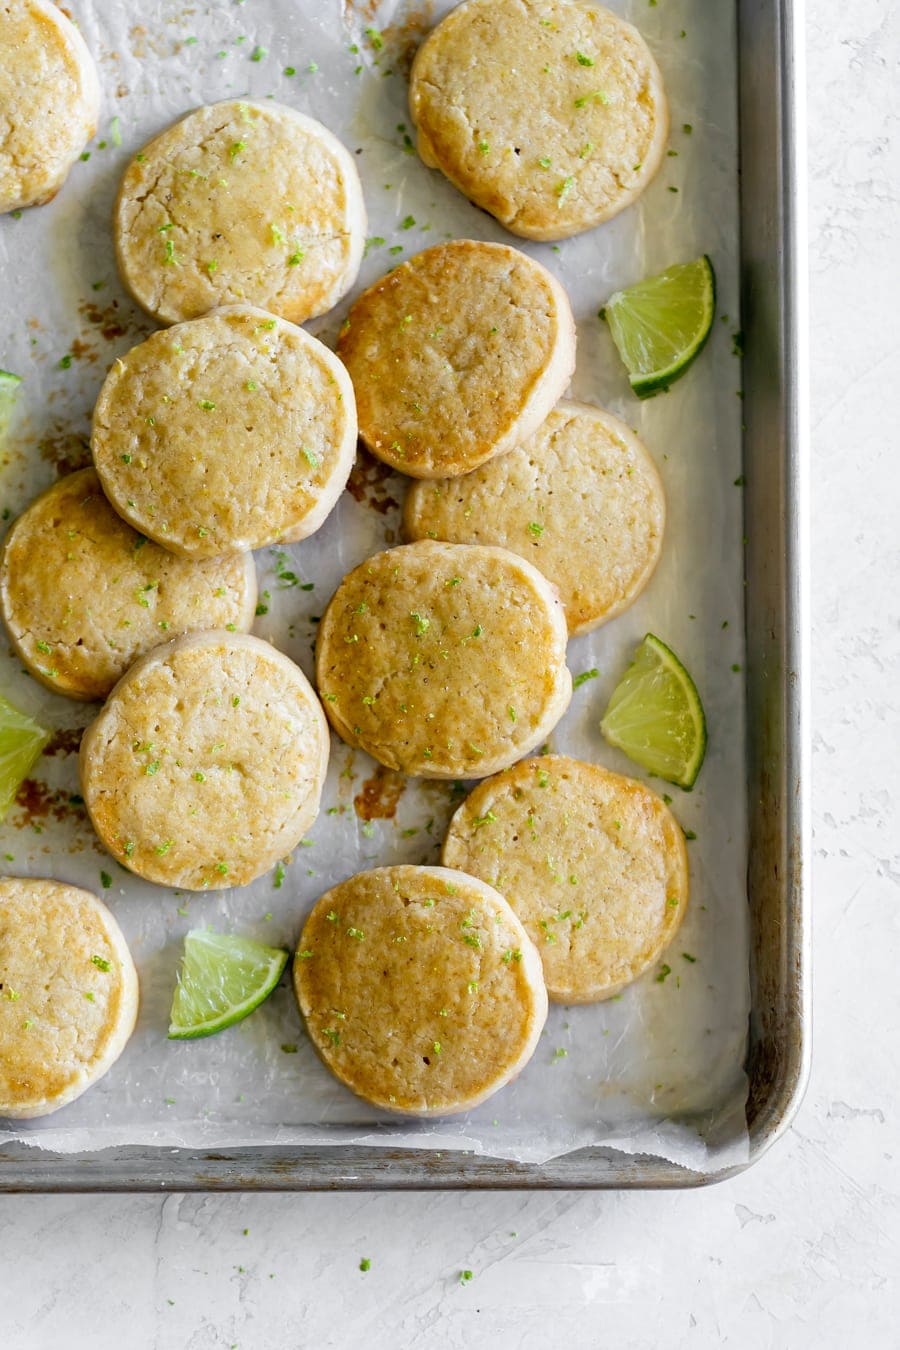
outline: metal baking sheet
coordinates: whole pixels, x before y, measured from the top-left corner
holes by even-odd
[[[748,727],[747,783],[750,839],[747,885],[752,947],[747,1106],[740,1119],[720,1119],[718,1136],[707,1139],[707,1165],[689,1171],[658,1156],[629,1156],[611,1146],[579,1149],[537,1164],[474,1155],[456,1148],[408,1149],[332,1144],[178,1149],[125,1145],[97,1153],[39,1151],[14,1142],[0,1147],[0,1189],[103,1189],[239,1187],[300,1188],[326,1187],[695,1185],[724,1175],[758,1155],[784,1126],[803,1087],[808,1050],[805,971],[808,941],[801,886],[807,841],[805,753],[805,474],[802,274],[797,261],[802,229],[797,162],[797,6],[744,0],[738,7],[740,86],[743,374],[746,600],[744,681]],[[129,40],[150,55],[162,55],[172,42],[166,29],[148,22],[131,25]],[[44,452],[60,467],[79,452],[79,438],[61,419]],[[397,41],[413,42],[425,16],[409,14]],[[373,115],[378,92],[370,82],[360,104],[362,124]],[[746,1128],[750,1145],[740,1163],[722,1167]],[[97,301],[94,312],[109,329],[124,325]],[[174,11],[164,17],[183,40],[186,19]],[[234,94],[220,83],[201,91],[206,99]],[[114,75],[107,70],[105,84],[117,93]]]

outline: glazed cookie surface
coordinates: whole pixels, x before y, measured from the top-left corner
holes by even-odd
[[[56,692],[84,700],[103,699],[136,658],[162,642],[191,631],[228,627],[247,632],[253,623],[257,598],[256,570],[250,553],[196,562],[174,556],[130,528],[109,505],[93,468],[67,475],[39,496],[13,524],[0,553],[0,610],[16,652],[33,676]]]
[[[424,1117],[470,1110],[509,1082],[531,1058],[547,1016],[547,1001],[538,954],[505,900],[494,889],[471,877],[439,867],[398,866],[357,874],[322,896],[305,923],[293,967],[295,991],[313,1045],[328,1068],[353,1092],[379,1108]]]
[[[550,999],[565,1003],[585,1003],[610,998],[651,967],[676,933],[688,901],[688,869],[683,832],[663,800],[643,784],[590,763],[553,755],[525,761],[477,786],[452,818],[442,853],[442,863],[479,876],[502,891],[540,952]]]
[[[459,543],[499,545],[528,559],[555,585],[564,604],[570,635],[585,633],[621,613],[636,599],[651,577],[661,551],[665,517],[664,493],[656,466],[638,438],[622,421],[597,407],[563,401],[528,440],[509,453],[460,478],[414,483],[407,496],[404,509],[404,531],[409,539],[435,538]]]
[[[340,334],[337,351],[349,370],[356,392],[360,434],[372,453],[408,476],[427,477],[464,474],[523,441],[539,426],[568,385],[575,363],[575,328],[568,297],[549,271],[521,252],[506,245],[459,239],[428,249],[396,268],[356,299]]]
[[[92,57],[74,23],[56,5],[42,0],[0,0],[0,214],[49,201],[59,190],[77,158],[95,132],[100,104],[100,87]]]
[[[297,326],[250,306],[227,306],[204,317],[157,332],[112,364],[94,410],[91,447],[101,484],[115,509],[128,523],[172,552],[196,558],[207,558],[305,538],[321,526],[346,484],[355,454],[357,430],[353,389],[343,365],[326,346]]]
[[[227,303],[253,303],[299,324],[332,308],[355,281],[364,248],[366,217],[360,181],[351,154],[325,126],[291,108],[272,102],[225,101],[197,108],[146,144],[124,172],[114,211],[114,235],[118,265],[124,283],[141,306],[163,324],[194,318]]]
[[[138,981],[133,961],[118,924],[106,906],[86,890],[55,881],[6,877],[0,883],[0,1118],[26,1119],[49,1114],[77,1098],[109,1070],[124,1049],[134,1027],[138,1008]]]
[[[418,52],[412,68],[409,99],[411,115],[418,129],[418,152],[426,164],[441,171],[464,194],[516,234],[536,240],[561,239],[586,230],[618,213],[636,199],[659,169],[668,136],[668,110],[660,72],[644,40],[634,27],[604,7],[581,0],[468,0],[452,11],[432,32]]]
[[[344,577],[321,620],[316,654],[317,682],[331,725],[348,744],[361,747],[387,767],[427,778],[485,777],[537,748],[567,709],[571,694],[571,677],[565,663],[567,634],[563,609],[553,589],[531,564],[503,549],[425,541],[388,550],[372,557]]]
[[[83,737],[80,755],[81,790],[92,822],[102,842],[116,860],[147,880],[192,891],[242,886],[265,872],[297,844],[316,816],[328,760],[328,728],[314,692],[299,667],[267,643],[251,636],[214,632],[184,637],[152,651],[129,669]]]

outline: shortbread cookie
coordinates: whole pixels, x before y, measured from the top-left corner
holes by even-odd
[[[134,1028],[138,1007],[138,981],[131,955],[116,921],[106,906],[86,890],[55,881],[7,877],[0,879],[0,1117],[24,1119],[46,1115],[74,1100],[107,1072],[121,1054]]]
[[[0,556],[0,610],[16,653],[33,676],[56,692],[82,700],[103,699],[136,658],[161,643],[188,632],[210,629],[250,630],[257,601],[256,571],[250,553],[194,562],[173,555],[129,528],[109,505],[93,469],[83,469],[60,480],[35,500],[11,527]]]
[[[330,310],[354,283],[363,253],[367,222],[361,187],[353,157],[329,130],[313,119],[281,104],[226,101],[197,108],[144,146],[125,171],[114,210],[114,238],[121,279],[141,306],[163,324],[192,319],[224,304],[248,302],[299,323]]]
[[[637,598],[652,574],[661,552],[666,504],[657,468],[639,439],[622,421],[603,410],[583,404],[561,402],[526,443],[461,478],[416,482],[405,498],[404,528],[408,539],[435,538],[453,542],[502,546],[530,560],[555,585],[565,608],[570,635],[585,633],[621,613]]]
[[[672,939],[681,924],[688,900],[688,871],[683,832],[664,802],[645,785],[594,765],[559,755],[528,760],[478,786],[452,817],[441,861],[486,880],[504,894],[540,952],[550,999],[565,1003],[586,1003],[609,998],[650,968]]]
[[[517,235],[539,240],[562,239],[593,227],[632,203],[655,175],[662,161],[668,134],[668,110],[660,72],[644,40],[633,26],[603,7],[580,0],[469,0],[452,11],[433,31],[418,52],[411,72],[410,111],[418,130],[418,151],[426,165],[437,168],[463,193]]]
[[[83,735],[80,758],[82,792],[93,824],[103,844],[120,863],[152,882],[193,890],[242,886],[263,873],[295,846],[316,817],[328,759],[328,732],[317,698],[301,670],[269,644],[251,636],[214,632],[184,637],[155,650],[139,660],[116,686],[100,714]]]
[[[575,363],[575,328],[569,301],[560,285],[545,268],[516,249],[499,244],[458,239],[429,249],[410,259],[362,294],[353,306],[339,338],[338,353],[350,371],[356,392],[361,437],[376,456],[414,478],[464,474],[522,442],[539,426],[568,385]]]
[[[552,587],[531,564],[503,549],[425,541],[381,552],[344,577],[321,622],[316,654],[318,687],[333,727],[348,744],[362,748],[387,767],[427,778],[480,778],[504,768],[539,746],[569,706],[572,684],[566,665],[566,625],[563,609]]]
[[[173,552],[200,559],[303,539],[318,529],[334,506],[347,481],[355,453],[357,431],[353,390],[345,369],[329,349],[299,327],[250,306],[229,306],[201,318],[155,333],[114,363],[102,388],[93,416],[92,451],[103,488],[118,513],[134,527]]]
[[[357,874],[323,895],[305,923],[293,967],[295,991],[313,1045],[328,1068],[357,1095],[382,1109],[424,1117],[446,1115],[475,1107],[515,1077],[533,1055],[548,1011],[539,955],[505,900],[492,887],[460,873],[437,867],[397,866]]]
[[[55,5],[44,0],[0,0],[0,214],[49,201],[59,190],[77,158],[95,132],[100,104],[100,88],[92,57],[72,20]]]

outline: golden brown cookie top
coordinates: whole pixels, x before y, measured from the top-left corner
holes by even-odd
[[[479,785],[454,814],[443,849],[442,862],[486,879],[506,897],[541,954],[550,998],[563,1003],[592,1002],[612,996],[651,967],[679,928],[688,901],[688,871],[683,832],[663,800],[645,785],[590,763],[554,755],[524,761]]]
[[[424,1116],[449,1114],[476,1106],[516,1075],[532,1055],[546,1017],[547,1003],[538,955],[509,906],[497,892],[476,879],[441,867],[398,866],[361,873],[332,889],[320,898],[305,924],[294,961],[295,990],[312,1042],[324,1062],[352,1091],[383,1109]]]
[[[341,331],[337,351],[349,370],[356,393],[360,434],[371,452],[402,472],[418,478],[462,474],[515,446],[535,430],[565,390],[575,367],[575,330],[570,305],[562,287],[546,269],[526,255],[506,245],[458,239],[423,251],[386,275],[356,300]]]
[[[565,665],[567,634],[563,609],[550,584],[527,562],[503,549],[423,541],[376,554],[343,578],[320,624],[316,655],[318,688],[332,726],[347,743],[361,747],[388,767],[428,778],[482,777],[506,766],[541,743],[565,711],[571,696],[571,677]]]

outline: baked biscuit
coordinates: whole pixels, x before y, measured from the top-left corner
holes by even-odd
[[[507,245],[457,239],[426,250],[407,261],[364,292],[354,304],[339,337],[337,352],[348,368],[356,391],[360,433],[371,452],[401,472],[416,477],[454,476],[465,473],[522,442],[539,426],[568,385],[575,363],[575,327],[568,299],[560,284],[539,263]]]
[[[138,1010],[138,980],[131,954],[112,914],[95,896],[77,887],[54,881],[7,877],[0,879],[0,1117],[24,1119],[46,1115],[74,1100],[107,1072],[121,1054],[133,1030]]]
[[[257,598],[256,570],[250,553],[194,562],[172,555],[126,525],[107,502],[93,468],[67,475],[39,496],[13,524],[0,553],[0,611],[17,654],[34,678],[59,693],[82,700],[103,699],[136,658],[160,643],[188,632],[215,628],[248,631],[253,623]]]
[[[548,1013],[539,955],[505,900],[492,887],[460,873],[437,867],[397,866],[357,874],[322,896],[305,923],[293,967],[295,993],[313,1045],[328,1068],[357,1095],[382,1109],[424,1117],[470,1110],[509,1082],[529,1062]]]
[[[503,549],[423,541],[376,554],[344,577],[320,623],[316,655],[317,684],[332,726],[348,744],[361,747],[386,767],[428,779],[483,778],[535,749],[552,730],[569,705],[572,683],[566,664],[566,627],[563,609],[552,587],[531,564]]]
[[[77,158],[95,132],[100,104],[100,87],[92,58],[75,24],[56,5],[42,0],[0,0],[0,214],[47,202],[58,192]]]
[[[323,124],[281,104],[226,101],[195,109],[145,145],[124,173],[114,210],[114,238],[120,275],[137,302],[162,324],[196,318],[223,304],[246,303],[260,306],[299,324],[331,309],[355,281],[365,244],[366,216],[362,191],[353,157]]]
[[[469,0],[452,11],[434,30],[420,48],[412,67],[409,100],[420,156],[427,165],[439,169],[459,190],[516,234],[539,241],[561,239],[589,229],[630,205],[653,178],[662,161],[668,134],[668,109],[659,69],[637,29],[604,7],[578,0]]]
[[[149,881],[192,890],[243,886],[266,871],[297,844],[316,816],[328,760],[328,728],[314,692],[300,669],[274,647],[252,636],[213,632],[180,638],[143,656],[118,683],[98,717],[84,733],[80,755],[81,790],[93,825],[105,847],[124,866]]]
[[[661,551],[666,505],[658,472],[643,444],[622,421],[605,411],[584,404],[561,402],[536,432],[519,447],[461,478],[416,482],[405,498],[404,525],[407,539],[435,538],[458,543],[499,545],[528,559],[556,586],[565,609],[570,635],[585,633],[621,613],[635,600],[651,577]]]
[[[132,526],[174,553],[202,559],[304,538],[321,526],[346,484],[354,458],[357,432],[353,390],[345,369],[329,349],[303,329],[251,306],[229,306],[201,318],[155,333],[112,365],[94,410],[91,446],[100,481],[115,510]]]
[[[481,877],[502,891],[540,952],[550,999],[565,1003],[587,1003],[609,998],[650,968],[677,932],[688,901],[688,871],[683,832],[664,802],[645,785],[595,765],[562,756],[547,756],[522,762],[477,787],[452,818],[441,856],[444,864]]]

